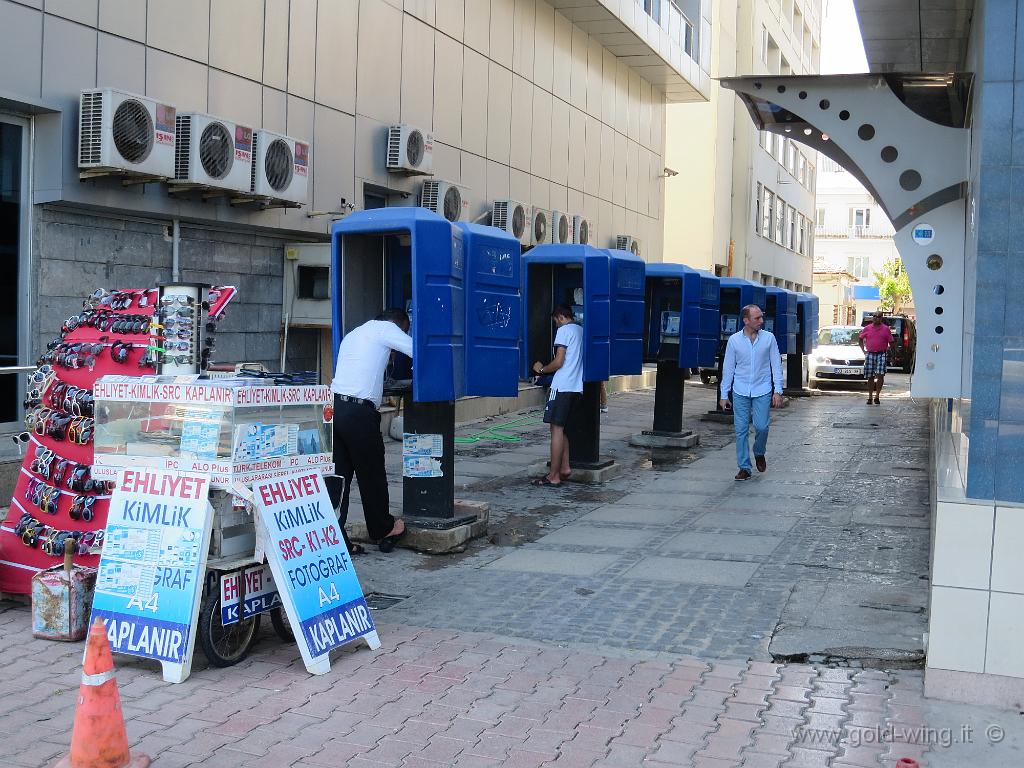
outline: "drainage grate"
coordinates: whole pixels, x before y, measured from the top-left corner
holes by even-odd
[[[394,595],[372,592],[364,596],[366,603],[371,610],[380,611],[385,610],[408,598],[408,595]]]
[[[861,429],[866,430],[879,428],[881,424],[870,422],[835,422],[832,426],[837,429]]]

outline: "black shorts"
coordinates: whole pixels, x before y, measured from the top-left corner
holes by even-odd
[[[571,417],[576,405],[582,398],[582,393],[576,392],[557,392],[554,397],[549,398],[546,404],[543,419],[545,423],[564,427]]]

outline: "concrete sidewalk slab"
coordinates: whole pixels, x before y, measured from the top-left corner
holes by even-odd
[[[595,576],[616,562],[618,558],[614,555],[576,553],[552,551],[531,548],[513,552],[487,565],[488,569],[496,570],[515,571],[526,573],[543,573],[570,576]]]
[[[706,513],[697,520],[695,526],[701,528],[716,528],[743,531],[758,531],[772,533],[779,533],[789,531],[797,522],[797,518],[764,512],[744,511],[726,511],[715,511]]]
[[[784,538],[761,535],[728,534],[720,533],[704,533],[689,531],[678,534],[662,543],[659,549],[668,552],[753,555],[767,555],[774,551]]]
[[[758,564],[727,561],[671,557],[645,557],[624,572],[623,578],[662,581],[691,584],[716,585],[730,587],[742,587],[748,582],[758,568]]]

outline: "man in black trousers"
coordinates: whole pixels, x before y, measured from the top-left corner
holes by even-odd
[[[379,409],[382,398],[385,370],[393,350],[413,357],[413,342],[409,335],[410,321],[406,312],[400,309],[388,309],[376,318],[361,325],[344,335],[339,348],[335,374],[331,387],[334,394],[335,406],[333,423],[335,476],[325,479],[332,505],[339,510],[339,523],[351,554],[361,554],[364,550],[360,545],[350,542],[345,531],[353,473],[358,483],[369,539],[379,543],[380,551],[391,552],[406,530],[404,521],[390,514],[383,439],[381,434]]]

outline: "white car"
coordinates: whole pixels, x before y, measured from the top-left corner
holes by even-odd
[[[823,383],[854,383],[860,385],[866,385],[863,373],[864,361],[865,357],[859,346],[860,326],[826,326],[819,329],[817,348],[807,357],[808,385],[812,389]]]

